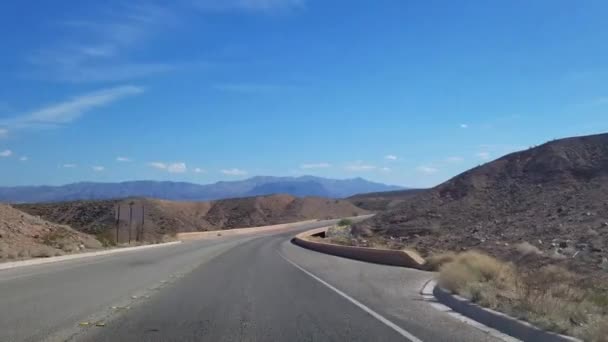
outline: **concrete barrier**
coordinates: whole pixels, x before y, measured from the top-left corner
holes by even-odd
[[[503,333],[524,341],[553,342],[582,342],[581,340],[568,336],[561,335],[543,330],[534,326],[527,322],[522,321],[507,315],[490,309],[484,308],[460,296],[453,294],[439,286],[435,285],[432,293],[438,302],[467,317]]]
[[[323,234],[329,227],[325,227],[307,231],[296,235],[292,240],[293,243],[302,247],[323,253],[363,261],[380,264],[420,269],[424,269],[425,260],[414,252],[399,250],[393,250],[373,248],[347,246],[312,240],[308,237]]]
[[[206,239],[229,236],[268,232],[275,232],[292,228],[302,224],[317,222],[317,220],[310,220],[306,221],[302,221],[298,222],[256,227],[228,229],[212,231],[177,233],[177,239],[182,241],[193,240]]]
[[[335,219],[319,220],[317,219],[287,223],[265,226],[239,228],[199,232],[186,232],[177,234],[177,239],[182,241],[215,238],[225,236],[229,236],[258,233],[271,232],[279,232],[284,230],[286,231],[290,229],[299,227],[300,225],[312,223],[316,222],[325,223],[325,222],[329,225],[339,221],[341,218]],[[371,217],[375,214],[371,214],[354,217],[349,217],[345,218],[357,222]]]

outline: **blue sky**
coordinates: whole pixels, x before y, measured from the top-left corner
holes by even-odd
[[[78,181],[117,181],[139,179],[175,180],[201,183],[238,179],[256,175],[314,175],[338,178],[360,177],[405,186],[433,186],[469,168],[508,153],[560,137],[598,133],[608,131],[608,20],[608,4],[604,1],[434,1],[233,0],[113,1],[4,1],[0,6],[0,35],[3,47],[0,59],[0,185],[61,184]]]

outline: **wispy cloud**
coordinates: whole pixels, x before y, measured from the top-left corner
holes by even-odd
[[[9,157],[14,153],[11,150],[7,149],[0,152],[0,157]]]
[[[380,170],[384,172],[391,172],[392,170],[391,168],[387,167],[382,167]]]
[[[187,172],[187,167],[185,163],[183,162],[166,163],[164,162],[152,162],[148,163],[148,166],[161,170],[164,170],[170,173],[183,173]]]
[[[127,157],[120,156],[116,158],[116,161],[119,162],[129,162],[133,161],[131,159]]]
[[[76,164],[70,163],[66,163],[68,164],[64,164],[60,167],[67,168],[76,168],[77,166]]]
[[[19,162],[20,161],[24,162],[29,160],[30,159],[26,156],[22,156],[19,158]]]
[[[236,168],[231,168],[233,169],[225,169],[221,170],[221,173],[232,176],[239,176],[246,175],[247,173],[247,171]]]
[[[204,169],[200,168],[194,168],[194,172],[197,173],[204,173],[205,171]]]
[[[385,156],[386,161],[387,160],[394,161],[398,159],[398,157],[394,155],[389,155],[391,154]]]
[[[92,170],[96,172],[100,172],[105,170],[105,167],[103,166],[92,166]]]
[[[366,164],[362,161],[359,160],[352,163],[348,165],[344,168],[348,171],[356,172],[360,172],[371,171],[377,169],[377,167],[373,165],[367,164]]]
[[[164,170],[167,169],[167,164],[166,164],[162,162],[151,162],[147,165],[153,168],[160,169]]]
[[[32,112],[4,120],[0,120],[0,125],[4,125],[10,127],[24,128],[41,126],[42,127],[53,127],[71,122],[90,110],[107,105],[125,97],[142,93],[144,89],[140,87],[129,85],[125,85],[90,93],[75,97],[69,100],[44,107]]]
[[[479,158],[483,160],[489,160],[491,155],[490,154],[489,152],[483,151],[481,152],[479,152],[475,155]]]
[[[288,10],[302,8],[305,4],[305,0],[193,0],[193,4],[198,8],[205,11],[228,11],[232,10],[251,11],[265,11],[263,12],[282,10]]]
[[[107,6],[96,10],[93,19],[82,19],[63,22],[57,29],[68,28],[68,33],[55,34],[60,38],[30,55],[28,59],[29,64],[27,76],[60,81],[77,82],[122,81],[173,70],[175,65],[163,63],[137,62],[130,62],[126,56],[131,48],[142,45],[146,40],[156,32],[173,25],[177,20],[172,10],[156,4],[148,4],[128,2],[115,7]]]
[[[172,163],[168,165],[167,170],[170,173],[184,173],[187,171],[187,167],[185,163],[183,162],[179,162],[175,163]]]
[[[331,164],[325,162],[322,162],[318,163],[308,163],[300,165],[300,168],[303,169],[316,169],[327,168],[331,167]]]
[[[469,127],[469,125],[465,123],[463,123],[459,125],[461,129],[462,128],[465,129]]]
[[[427,175],[431,175],[437,173],[439,170],[436,168],[428,166],[420,166],[415,169],[419,172]]]
[[[446,162],[451,163],[458,163],[464,161],[464,158],[463,158],[459,156],[451,156],[447,158],[446,157]]]
[[[4,128],[0,128],[0,138],[4,138],[8,136],[8,131],[9,133],[8,129]]]

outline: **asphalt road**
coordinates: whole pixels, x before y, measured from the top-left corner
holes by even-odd
[[[492,337],[432,307],[420,297],[419,290],[433,274],[414,270],[365,263],[316,253],[291,244],[289,240],[296,232],[320,226],[324,223],[305,224],[288,232],[193,241],[173,246],[8,270],[0,271],[0,341],[306,341],[496,341]]]

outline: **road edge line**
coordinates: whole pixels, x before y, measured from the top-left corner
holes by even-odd
[[[391,321],[375,311],[338,289],[312,273],[296,263],[292,261],[279,252],[277,252],[283,259],[304,273],[316,280],[347,300],[361,309],[379,321],[384,324],[398,333],[402,336],[413,342],[421,342],[423,341]]]

